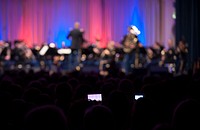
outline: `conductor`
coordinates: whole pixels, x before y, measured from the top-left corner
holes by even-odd
[[[71,30],[67,36],[68,37],[66,38],[71,40],[71,46],[72,52],[70,56],[70,60],[69,58],[71,64],[69,64],[73,67],[77,67],[78,66],[80,62],[81,52],[81,47],[84,41],[83,34],[84,33],[82,29],[80,29],[80,24],[79,22],[75,22],[74,24],[74,28]]]

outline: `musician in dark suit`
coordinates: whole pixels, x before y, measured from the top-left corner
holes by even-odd
[[[173,41],[171,40],[173,39],[169,39],[167,43],[168,47],[168,48],[166,51],[164,48],[165,53],[162,58],[163,61],[164,59],[164,64],[170,64],[168,63],[173,64],[175,64],[177,59],[177,53],[176,48]]]
[[[184,40],[180,40],[176,49],[177,57],[177,65],[176,63],[177,67],[177,73],[182,74],[186,73],[187,72],[187,68],[188,62],[187,64],[188,60],[188,48],[186,44],[186,41]]]
[[[70,62],[73,68],[74,67],[75,67],[79,65],[80,61],[81,53],[81,49],[82,45],[85,41],[83,37],[83,35],[84,31],[81,29],[80,28],[80,24],[79,22],[75,22],[74,25],[74,29],[71,30],[67,36],[67,39],[71,39],[71,46],[72,52],[70,56]]]
[[[140,31],[138,30],[133,30],[137,28],[132,26],[131,26],[129,27],[128,28],[128,34],[124,36],[123,41],[122,39],[123,50],[125,54],[124,55],[122,69],[123,67],[122,71],[126,74],[129,74],[131,72],[132,68],[138,68],[139,62],[139,48],[140,44],[137,36],[138,35],[136,31]]]

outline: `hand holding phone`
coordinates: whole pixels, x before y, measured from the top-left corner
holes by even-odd
[[[139,98],[143,98],[143,95],[139,94],[141,95],[135,95],[135,100],[138,100]]]
[[[88,101],[102,101],[102,95],[100,94],[88,94],[87,97]]]

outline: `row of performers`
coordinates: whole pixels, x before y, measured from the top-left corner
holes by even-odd
[[[98,56],[96,57],[100,57],[100,70],[104,70],[104,66],[113,61],[122,61],[121,67],[123,72],[127,73],[132,72],[132,69],[136,68],[140,68],[161,67],[166,67],[170,69],[169,71],[173,73],[183,73],[187,71],[188,51],[185,41],[181,40],[176,47],[174,44],[171,39],[168,42],[168,49],[167,49],[162,45],[158,42],[157,42],[152,46],[148,47],[144,47],[138,40],[136,36],[135,39],[133,37],[133,42],[127,41],[126,42],[126,37],[124,41],[123,40],[121,46],[115,47],[115,43],[113,41],[109,42],[107,48],[103,49],[98,49],[97,47],[93,47],[93,52]],[[106,70],[105,73],[107,73]]]
[[[0,68],[6,69],[10,69],[11,65],[14,64],[14,65],[30,63],[35,59],[35,57],[31,48],[28,48],[25,43],[21,40],[18,40],[14,41],[14,48],[11,47],[11,42],[4,41],[0,41]]]
[[[176,66],[174,71],[178,72],[182,72],[186,69],[187,61],[188,50],[184,41],[180,41],[176,47],[174,46],[172,41],[169,39],[168,45],[168,49],[165,49],[162,45],[157,42],[151,47],[145,47],[138,41],[137,37],[130,35],[123,39],[121,46],[117,46],[113,40],[109,42],[106,48],[101,48],[93,44],[86,48],[88,49],[82,49],[82,54],[80,58],[80,62],[87,58],[88,59],[92,59],[99,60],[99,69],[103,71],[105,69],[105,65],[108,65],[112,62],[122,62],[122,69],[125,73],[130,72],[131,69],[136,68],[146,67],[153,66],[163,66],[170,63]],[[11,60],[16,62],[16,64],[21,63],[25,63],[30,62],[34,60],[40,60],[39,53],[40,49],[35,48],[33,49],[28,48],[22,41],[16,41],[14,49],[10,49],[9,43],[4,42],[0,42],[0,54],[1,62],[9,61]],[[55,47],[54,51],[46,55],[46,58],[53,60],[58,59],[57,62],[59,61],[59,58],[54,58],[63,55],[58,54]]]
[[[97,54],[98,54],[101,59],[100,62],[100,69],[103,73],[105,67],[102,67],[110,63],[118,61],[121,53],[122,65],[120,68],[127,74],[128,74],[133,71],[132,70],[132,69],[139,68],[144,67],[142,68],[158,67],[167,67],[171,73],[183,73],[187,71],[186,69],[188,56],[188,49],[184,40],[180,40],[176,47],[171,39],[168,40],[168,49],[167,49],[162,45],[158,42],[149,47],[144,47],[140,42],[138,38],[138,36],[140,33],[136,26],[129,26],[128,28],[128,32],[123,38],[119,46],[115,47],[115,43],[112,41],[108,43],[107,48],[106,48],[102,50],[98,48],[98,43],[96,47],[94,45],[93,51]],[[107,74],[107,71],[104,72]]]

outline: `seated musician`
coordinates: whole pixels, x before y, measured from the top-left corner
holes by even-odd
[[[11,56],[11,43],[9,42],[4,41],[0,41],[0,69],[2,66],[2,69],[9,69],[11,65],[11,60],[10,62]]]
[[[182,74],[186,72],[188,59],[188,49],[186,45],[186,42],[184,40],[180,40],[176,49],[177,53],[177,73]]]
[[[171,73],[175,73],[176,71],[176,64],[177,56],[176,49],[174,43],[172,39],[169,39],[167,43],[168,47],[168,49],[166,49],[162,50],[161,55],[161,61],[163,66],[168,68],[168,71]]]
[[[8,60],[10,60],[11,56],[11,43],[6,42],[2,41],[0,41],[0,57],[1,61]]]
[[[33,59],[34,61],[35,57],[31,49],[25,45],[27,44],[23,43],[25,42],[21,40],[18,40],[14,41],[15,46],[13,50],[12,51],[12,60],[14,61],[16,66],[19,67],[17,66],[21,66],[20,68],[25,65],[32,65],[32,61]]]
[[[172,40],[170,38],[167,43],[168,47],[168,48],[165,53],[165,60],[164,58],[165,62],[166,63],[175,63],[175,62],[177,58],[176,53],[176,49]]]
[[[116,54],[115,47],[115,43],[114,41],[110,41],[107,46],[102,52],[100,56],[100,63],[99,65],[100,75],[107,76],[109,73],[109,69],[112,67],[110,66],[112,61],[113,63],[115,59],[115,52]]]
[[[99,59],[103,50],[103,49],[100,45],[100,39],[98,38],[96,38],[96,42],[92,45],[93,47],[92,52],[93,50],[94,55],[94,59],[97,60]]]
[[[164,50],[164,46],[159,43],[160,42],[156,42],[153,44],[154,45],[150,47],[148,51],[149,53],[150,51],[149,55],[150,53],[151,60],[150,64],[147,66],[162,66],[164,61],[162,59],[163,57],[162,53]]]

